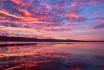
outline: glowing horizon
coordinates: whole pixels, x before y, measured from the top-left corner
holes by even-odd
[[[22,37],[40,38],[61,39],[67,39],[84,40],[104,40],[104,8],[103,10],[104,4],[104,0],[0,0],[0,36],[5,36]]]

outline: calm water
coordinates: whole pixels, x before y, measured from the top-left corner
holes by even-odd
[[[0,70],[104,70],[104,45],[103,41],[101,44],[100,42],[94,43],[86,42],[88,43],[82,42],[84,43],[79,42],[75,43],[43,43],[13,43],[7,42],[5,43],[1,42],[0,45]]]

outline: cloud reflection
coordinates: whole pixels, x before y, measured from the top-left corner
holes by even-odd
[[[81,70],[85,69],[86,70],[92,70],[92,69],[96,70],[100,70],[104,69],[104,57],[103,50],[104,50],[103,48],[104,44],[102,43],[82,43],[84,44],[80,43],[37,43],[36,45],[30,44],[32,45],[21,45],[20,47],[18,46],[1,47],[0,48],[0,69],[13,70],[18,70],[22,69],[35,70],[33,69],[40,70],[44,70],[42,69],[47,70],[77,70],[75,69]]]

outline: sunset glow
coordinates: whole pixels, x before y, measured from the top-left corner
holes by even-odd
[[[104,40],[104,4],[104,0],[0,0],[0,36],[6,36],[21,37],[38,38],[47,39],[45,38],[56,39],[67,39],[84,40]]]

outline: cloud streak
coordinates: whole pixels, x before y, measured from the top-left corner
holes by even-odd
[[[65,32],[65,34],[64,36],[72,35],[72,33],[76,32],[76,35],[78,31],[81,32],[91,31],[93,32],[95,30],[104,29],[103,19],[104,15],[104,11],[103,9],[104,5],[104,1],[102,0],[66,0],[30,0],[0,0],[0,35],[15,36],[29,37],[40,38],[62,38],[62,36],[64,35],[60,34]],[[101,14],[100,15],[96,14],[98,15],[94,14],[97,12]],[[102,32],[101,34],[103,34]],[[29,30],[31,31],[28,31]]]

